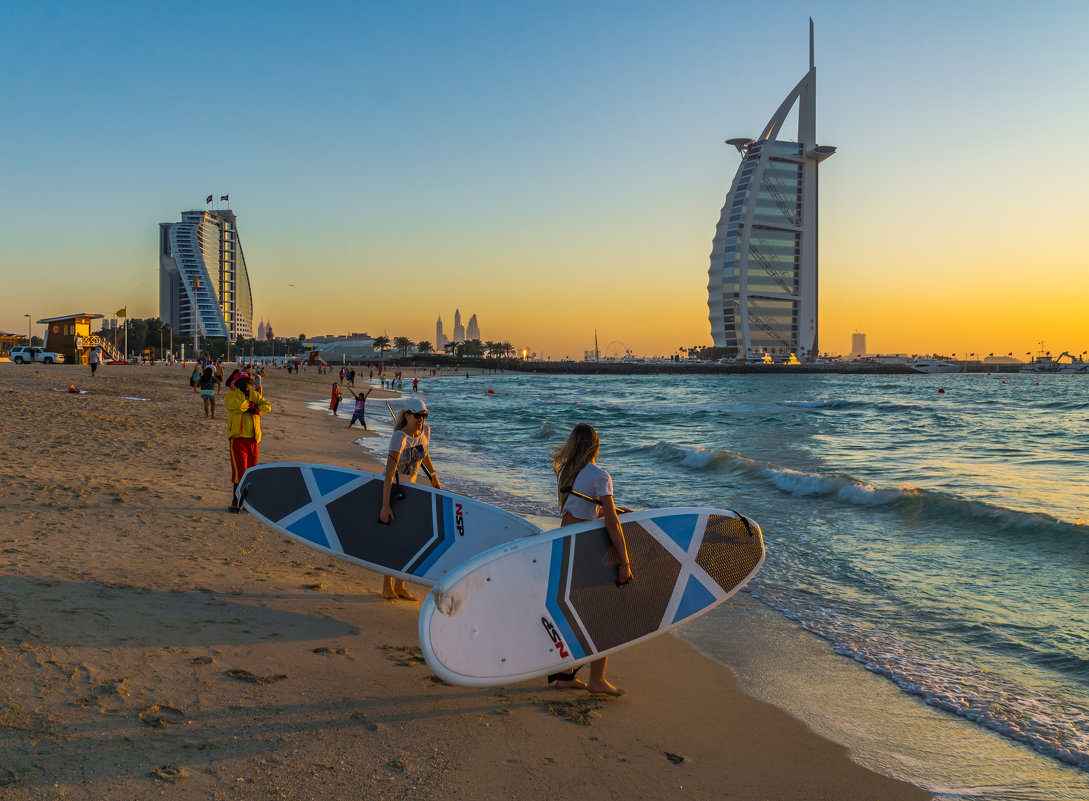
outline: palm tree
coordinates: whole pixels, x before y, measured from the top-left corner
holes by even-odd
[[[407,351],[414,347],[414,343],[407,337],[400,336],[395,338],[393,342],[394,347],[402,353],[402,359],[407,358]]]
[[[483,356],[484,352],[484,344],[478,339],[474,339],[464,343],[465,346],[464,351],[465,355],[475,357]]]
[[[483,346],[485,351],[489,356],[498,358],[501,355],[500,350],[500,343],[493,341],[486,341]]]
[[[383,335],[375,337],[372,342],[372,347],[379,352],[381,361],[384,361],[384,352],[391,347],[390,337]]]
[[[433,347],[431,342],[425,340],[420,342],[416,343],[416,348],[418,352],[425,355],[433,351]]]
[[[509,341],[505,341],[500,343],[501,354],[505,356],[513,357],[515,354],[515,349]]]
[[[456,355],[457,353],[459,343],[455,342],[447,342],[443,347],[444,350],[452,356]]]

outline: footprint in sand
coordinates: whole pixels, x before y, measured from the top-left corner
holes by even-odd
[[[591,699],[578,699],[567,701],[548,701],[542,702],[551,714],[579,725],[590,726],[593,719],[601,716],[600,711],[602,704]]]
[[[179,709],[165,705],[155,704],[138,713],[144,725],[154,728],[164,728],[169,725],[182,724],[185,720],[185,714]]]
[[[266,676],[258,676],[247,670],[241,669],[233,669],[226,671],[226,675],[237,680],[260,685],[264,685],[273,683],[287,679],[289,675],[283,674],[277,674]]]
[[[400,646],[384,645],[380,647],[384,652],[388,659],[403,667],[410,667],[417,664],[425,664],[425,660],[419,647],[415,646]]]

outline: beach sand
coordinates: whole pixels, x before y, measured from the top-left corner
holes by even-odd
[[[292,543],[246,515],[228,515],[229,476],[222,395],[216,420],[206,420],[183,367],[103,367],[94,379],[86,367],[0,364],[0,516],[0,798],[6,799],[531,799],[569,796],[584,799],[926,799],[927,793],[854,765],[843,748],[817,736],[784,712],[740,693],[729,671],[672,636],[660,637],[613,657],[609,678],[629,692],[621,700],[549,689],[540,681],[485,691],[448,686],[431,674],[419,653],[416,631],[418,603],[384,601],[380,576]],[[327,398],[332,376],[272,370],[264,381],[273,412],[263,419],[262,461],[314,461],[367,469],[379,468],[354,442],[363,432],[346,430],[351,403],[342,403],[340,418],[307,409],[303,403]],[[52,392],[73,382],[89,394]]]

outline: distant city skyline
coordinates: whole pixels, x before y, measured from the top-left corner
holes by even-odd
[[[555,358],[577,358],[599,338],[650,356],[713,343],[707,315],[709,239],[738,160],[727,139],[765,125],[769,108],[806,70],[803,43],[813,16],[822,87],[816,140],[838,146],[833,168],[821,172],[819,350],[848,354],[854,330],[866,330],[872,351],[900,353],[1024,353],[1089,349],[1089,246],[1080,233],[1089,209],[1077,160],[1059,174],[1032,156],[1044,138],[1049,152],[1078,153],[1089,112],[1069,91],[1089,81],[1089,6],[1069,0],[1024,5],[991,2],[817,5],[787,0],[770,7],[734,3],[559,5],[331,4],[320,13],[274,0],[260,8],[218,5],[214,27],[178,7],[125,2],[104,6],[64,1],[11,6],[0,31],[0,64],[8,77],[0,144],[7,153],[0,204],[0,254],[6,282],[0,297],[0,331],[24,332],[28,321],[81,310],[152,318],[159,313],[155,225],[230,189],[231,206],[242,219],[256,315],[275,322],[277,332],[371,330],[429,340],[437,310],[469,297],[487,336]],[[193,77],[196,61],[206,58],[231,86],[230,114],[179,121],[178,108],[208,108],[210,88]]]

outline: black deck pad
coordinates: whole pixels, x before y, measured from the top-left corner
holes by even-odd
[[[658,630],[674,589],[680,570],[680,563],[650,534],[637,522],[624,523],[624,533],[635,579],[624,586],[617,587],[618,559],[604,528],[576,534],[572,558],[574,567],[569,590],[571,604],[599,652],[621,645]],[[562,597],[556,600],[565,611],[569,608]],[[561,595],[564,588],[561,580]]]
[[[271,521],[276,522],[311,502],[311,497],[307,488],[300,468],[296,466],[262,468],[253,474],[260,477],[251,479],[251,475],[244,475],[238,490],[240,497],[244,495],[245,502],[257,513]]]
[[[383,482],[371,481],[328,503],[327,510],[344,553],[358,559],[402,572],[414,555],[434,536],[433,494],[406,484],[401,486],[405,497],[392,503],[393,519],[388,526],[378,522],[382,504]]]

